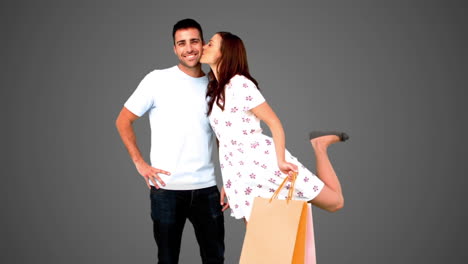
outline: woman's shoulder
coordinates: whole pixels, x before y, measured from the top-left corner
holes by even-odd
[[[255,84],[249,79],[243,75],[237,74],[231,78],[229,84],[231,84],[233,86],[243,86],[241,87],[254,86],[255,88]]]

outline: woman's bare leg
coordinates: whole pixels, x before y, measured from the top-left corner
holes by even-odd
[[[341,141],[337,135],[327,135],[312,139],[310,141],[315,152],[317,176],[323,181],[325,185],[320,194],[312,200],[312,203],[325,210],[334,212],[342,208],[344,203],[344,199],[342,193],[341,185],[333,167],[329,159],[327,150],[330,145]]]

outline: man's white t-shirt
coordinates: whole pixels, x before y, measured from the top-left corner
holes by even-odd
[[[216,185],[212,158],[213,136],[209,121],[206,115],[207,109],[206,92],[208,81],[206,76],[198,78],[191,77],[180,70],[177,65],[171,68],[160,70],[155,70],[145,76],[136,89],[124,105],[128,110],[138,116],[143,116],[148,110],[151,130],[151,149],[150,153],[151,165],[156,168],[171,172],[170,176],[158,174],[167,185],[163,189],[178,190],[186,190],[206,188]]]

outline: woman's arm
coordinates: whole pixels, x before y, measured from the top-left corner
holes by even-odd
[[[270,128],[275,146],[276,153],[278,165],[281,171],[288,174],[293,171],[297,171],[297,166],[291,163],[285,162],[285,134],[281,122],[273,110],[266,101],[261,104],[251,109],[252,113],[256,115],[259,119],[266,123],[269,128]]]

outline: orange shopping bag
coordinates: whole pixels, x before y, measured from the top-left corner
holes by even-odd
[[[308,211],[307,202],[303,201],[291,200],[294,188],[295,176],[289,190],[289,194],[286,200],[281,200],[277,199],[278,194],[287,181],[287,177],[276,191],[270,199],[266,198],[256,197],[254,201],[251,216],[248,223],[245,237],[240,259],[240,264],[305,264],[305,251],[306,241],[307,215]]]

